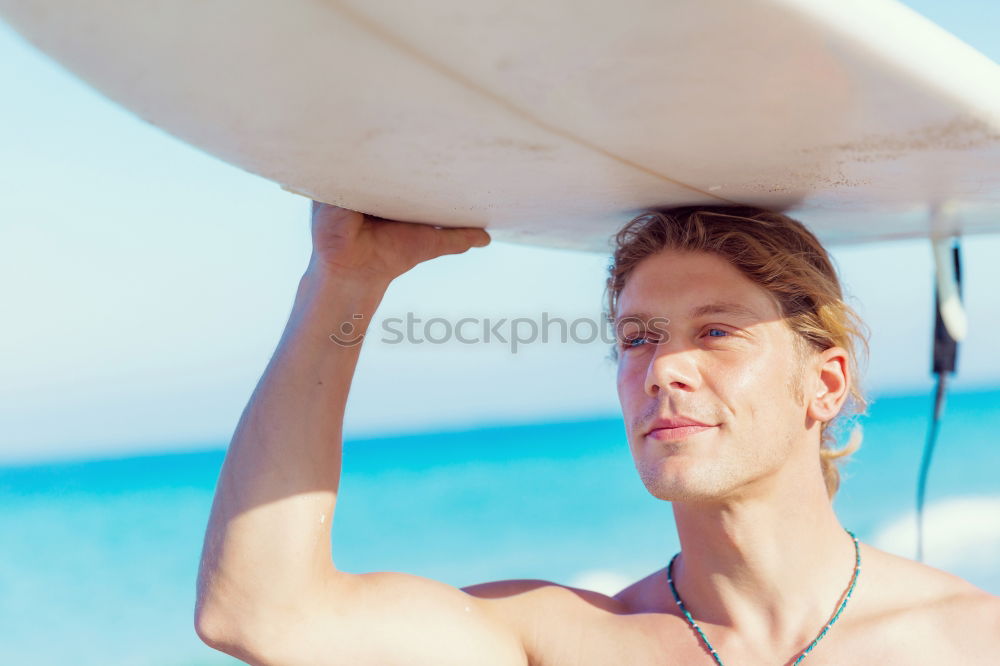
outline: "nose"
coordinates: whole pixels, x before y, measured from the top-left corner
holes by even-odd
[[[671,344],[669,340],[658,343],[649,360],[645,378],[644,386],[646,394],[654,397],[661,389],[673,390],[692,391],[697,388],[698,378],[698,372],[694,357],[697,350],[689,349],[681,349],[679,345]]]

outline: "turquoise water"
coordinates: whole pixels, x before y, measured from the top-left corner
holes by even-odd
[[[457,586],[500,578],[544,578],[567,584],[633,579],[662,567],[677,548],[669,505],[648,496],[631,463],[620,418],[580,422],[498,427],[462,432],[351,441],[345,445],[344,469],[333,534],[337,566],[350,572],[397,570],[435,578]],[[215,484],[224,456],[224,443],[202,452],[0,468],[0,665],[203,665],[240,663],[201,644],[193,630],[195,577]],[[928,510],[961,496],[979,502],[974,537],[962,536],[962,514],[943,519],[928,538],[953,546],[940,565],[1000,595],[1000,491],[1000,390],[950,395],[928,487]],[[865,442],[850,464],[835,505],[844,525],[874,545],[892,544],[890,525],[912,511],[918,470],[930,408],[930,396],[877,397],[865,422]]]

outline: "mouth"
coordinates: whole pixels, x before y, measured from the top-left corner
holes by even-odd
[[[646,437],[659,441],[678,441],[686,439],[694,435],[711,430],[718,426],[700,425],[685,425],[676,427],[666,427],[654,428],[647,433]]]
[[[681,414],[676,414],[669,416],[660,416],[649,424],[645,437],[662,442],[671,442],[680,441],[711,430],[719,425],[707,423]]]

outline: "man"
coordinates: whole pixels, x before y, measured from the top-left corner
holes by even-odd
[[[376,219],[332,206],[313,204],[313,252],[282,339],[236,428],[219,481],[199,570],[196,630],[205,643],[256,665],[441,665],[787,664],[804,656],[812,664],[996,664],[1000,658],[1000,599],[954,576],[856,542],[839,523],[830,503],[838,483],[830,426],[845,406],[864,407],[856,381],[854,341],[859,331],[825,251],[802,225],[784,216],[749,208],[687,208],[641,216],[621,230],[608,284],[609,313],[618,323],[618,388],[632,454],[641,478],[652,495],[672,502],[682,549],[669,565],[612,596],[536,580],[501,581],[460,588],[402,573],[347,574],[336,569],[329,538],[339,479],[343,412],[360,347],[339,345],[330,338],[346,322],[365,328],[392,280],[422,261],[488,244],[490,236],[481,229],[449,229]]]

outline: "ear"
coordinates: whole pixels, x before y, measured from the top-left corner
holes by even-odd
[[[821,422],[828,422],[837,416],[848,396],[851,380],[849,366],[849,356],[845,349],[836,346],[819,353],[811,365],[805,381],[807,408],[807,416]]]

